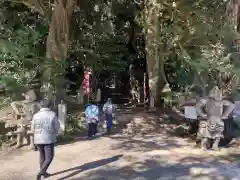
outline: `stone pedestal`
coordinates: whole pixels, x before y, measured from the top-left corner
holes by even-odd
[[[235,104],[235,108],[233,114],[233,118],[235,123],[239,125],[240,128],[240,101],[235,101],[234,104]]]
[[[151,97],[150,100],[150,108],[154,108],[155,106],[155,101],[154,97]]]
[[[79,104],[83,104],[84,102],[84,97],[83,92],[78,92],[77,97],[77,103]]]
[[[58,105],[58,117],[60,124],[60,133],[63,134],[65,133],[66,129],[66,124],[67,114],[67,110],[66,103],[65,105],[62,101],[61,104]]]

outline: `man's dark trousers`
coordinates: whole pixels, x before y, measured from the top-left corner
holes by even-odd
[[[47,170],[51,163],[53,159],[54,155],[54,144],[39,144],[37,145],[36,145],[40,154],[40,170],[38,174],[40,175],[44,175],[47,171]]]

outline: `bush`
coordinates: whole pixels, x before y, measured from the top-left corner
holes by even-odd
[[[12,100],[8,97],[2,96],[0,98],[0,110],[9,105],[11,101]]]

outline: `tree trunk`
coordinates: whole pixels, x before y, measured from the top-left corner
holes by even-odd
[[[57,100],[61,100],[64,94],[63,91],[65,68],[65,61],[67,57],[68,48],[69,44],[69,37],[70,33],[69,32],[70,22],[73,10],[73,7],[75,0],[54,0],[52,5],[52,1],[46,0],[24,0],[20,3],[22,3],[34,11],[37,12],[45,18],[45,20],[49,22],[49,33],[47,39],[46,51],[46,56],[48,60],[45,68],[43,71],[43,85],[44,90],[46,94],[52,94],[54,93],[49,91],[55,91],[51,88],[44,88],[44,87],[48,87],[53,86],[56,91]]]
[[[164,41],[160,34],[162,30],[161,28],[161,24],[159,24],[158,9],[155,4],[156,4],[155,0],[151,1],[150,0],[146,0],[145,2],[144,19],[144,28],[146,52],[147,70],[149,78],[149,86],[150,100],[154,100],[154,105],[156,106],[161,104],[161,98],[160,100],[161,93],[163,89],[166,84],[166,79],[164,71],[165,57],[164,59],[165,50],[166,46],[163,41]]]
[[[45,77],[44,81],[53,83],[54,86],[56,90],[56,98],[57,102],[64,98],[64,83],[65,65],[65,61],[67,57],[67,55],[69,44],[69,37],[70,33],[69,32],[71,17],[73,9],[73,1],[75,0],[55,0],[53,8],[51,21],[49,25],[49,33],[47,38],[46,55],[48,60],[51,61],[48,66],[44,72],[44,77]]]
[[[240,28],[240,0],[230,0],[227,5],[225,15],[226,21],[228,25],[230,25],[235,33],[234,41],[233,44],[236,45],[237,45],[237,50],[238,50],[240,43],[240,34],[239,36]]]
[[[240,0],[230,0],[227,5],[226,10],[226,14],[225,14],[227,22],[230,26],[232,26],[233,29],[239,32],[239,22],[240,18],[239,20],[240,10]]]
[[[240,43],[240,4],[240,0],[230,0],[227,4],[225,15],[226,21],[231,28],[233,29],[234,35],[233,39],[232,44],[235,48],[234,47],[235,51],[239,51]],[[224,80],[223,83],[224,91],[228,93],[229,89],[233,89],[235,87],[239,85],[239,77],[237,76],[233,76],[231,77],[227,77],[224,83]],[[239,54],[233,58],[237,61],[238,61],[240,57]]]

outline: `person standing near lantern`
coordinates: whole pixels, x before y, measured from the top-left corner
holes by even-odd
[[[103,113],[105,114],[105,118],[107,126],[107,133],[110,133],[113,125],[113,114],[115,107],[113,103],[112,105],[112,101],[111,98],[108,98],[107,102],[104,104],[103,109]]]

